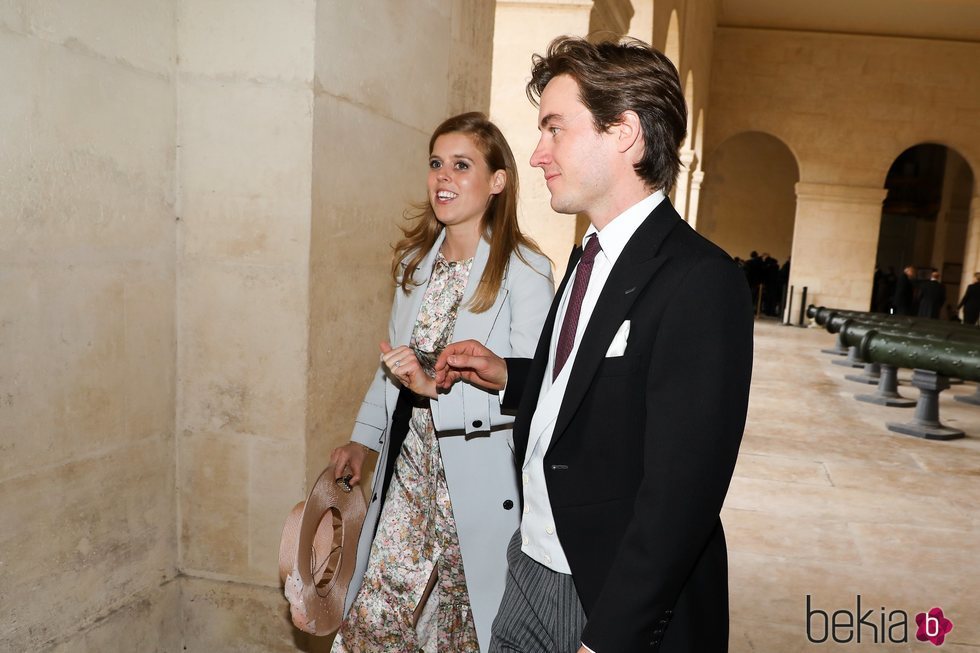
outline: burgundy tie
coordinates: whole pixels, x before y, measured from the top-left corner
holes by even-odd
[[[583,302],[588,286],[595,258],[601,248],[597,236],[593,232],[587,241],[582,255],[579,261],[572,289],[559,336],[556,352],[552,380],[556,379],[572,351]]]

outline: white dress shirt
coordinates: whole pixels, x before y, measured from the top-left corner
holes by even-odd
[[[554,361],[558,340],[574,281],[575,269],[563,292],[552,332],[549,358],[530,430],[528,446],[522,468],[522,479],[524,499],[524,512],[521,523],[522,551],[536,561],[559,573],[571,574],[568,563],[558,538],[544,475],[544,456],[550,444],[557,415],[582,337],[588,325],[595,306],[611,270],[628,242],[645,219],[664,198],[662,191],[656,191],[615,218],[599,232],[591,225],[583,238],[583,245],[592,234],[597,234],[601,250],[596,256],[577,326],[572,350],[559,375],[552,382]]]

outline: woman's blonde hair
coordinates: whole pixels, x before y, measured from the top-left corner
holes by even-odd
[[[438,137],[450,133],[461,133],[470,136],[483,156],[491,173],[501,170],[506,171],[506,183],[502,191],[491,196],[481,222],[482,237],[490,243],[489,259],[481,277],[477,291],[469,308],[474,313],[484,312],[492,306],[500,289],[510,255],[516,251],[521,259],[527,262],[519,248],[524,247],[541,255],[539,247],[519,230],[517,216],[518,178],[514,156],[502,132],[481,112],[469,112],[449,118],[437,127],[429,141],[430,155]],[[402,228],[404,237],[394,245],[392,275],[404,292],[409,292],[409,283],[420,264],[430,252],[444,226],[437,220],[429,200],[417,205],[414,211],[406,216],[411,223]]]

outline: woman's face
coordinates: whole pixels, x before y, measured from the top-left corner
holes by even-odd
[[[469,224],[478,229],[483,215],[491,197],[504,189],[507,174],[503,171],[491,172],[482,153],[470,135],[458,132],[451,132],[436,138],[429,160],[428,191],[430,203],[438,220],[446,226]]]

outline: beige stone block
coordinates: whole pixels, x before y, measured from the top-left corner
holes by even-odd
[[[128,598],[128,602],[49,649],[51,653],[99,652],[104,653],[176,653],[182,650],[182,641],[180,603],[180,579],[165,581],[161,586]]]
[[[273,80],[305,85],[313,80],[314,32],[316,4],[313,0],[197,0],[179,4],[180,72],[223,80],[252,80],[263,83]]]
[[[189,577],[183,579],[181,596],[183,621],[184,650],[190,653],[263,653],[305,651],[312,653],[328,653],[332,639],[328,637],[311,637],[293,627],[289,618],[288,604],[278,589],[234,583],[227,583]]]
[[[67,49],[86,56],[99,58],[116,65],[122,65],[169,78],[176,61],[176,3],[171,0],[142,0],[138,2],[120,3],[110,0],[93,0],[83,3],[66,3],[55,0],[37,0],[31,3],[29,16],[32,31],[41,38],[62,45]]]
[[[241,262],[260,265],[290,265],[302,262],[309,256],[309,195],[284,196],[274,191],[267,193],[212,193],[195,191],[185,193],[182,199],[182,250],[188,258]]]
[[[182,194],[190,211],[207,207],[204,217],[211,218],[217,213],[227,213],[225,228],[237,227],[233,221],[243,209],[266,220],[283,219],[293,222],[308,214],[309,209],[312,120],[312,93],[309,88],[268,84],[234,83],[219,84],[182,77],[179,83],[181,102],[180,138],[181,146],[181,180]],[[189,250],[207,253],[209,245],[203,240],[209,233],[197,234],[195,216],[187,215]],[[227,243],[219,243],[214,249],[227,248]],[[202,195],[212,199],[194,201]]]
[[[198,570],[239,578],[247,576],[249,572],[248,554],[249,542],[249,453],[247,439],[240,436],[185,432],[178,436],[178,500],[180,507],[180,556],[179,565],[182,573],[191,574]]]
[[[255,434],[282,440],[300,438],[305,431],[308,309],[307,271],[276,267],[184,262],[180,272],[178,393],[180,397],[178,412],[179,428],[194,431],[231,434]]]
[[[176,99],[172,80],[143,74],[124,68],[115,67],[100,59],[83,56],[65,49],[48,45],[33,66],[38,76],[37,119],[41,142],[75,157],[86,155],[102,161],[102,165],[126,180],[123,184],[134,185],[154,196],[172,193],[175,152],[175,127]]]
[[[78,457],[68,463],[45,466],[25,464],[20,475],[0,481],[0,514],[6,527],[0,531],[0,611],[4,616],[0,629],[3,650],[43,650],[97,621],[129,601],[129,597],[149,590],[175,575],[175,518],[172,491],[174,484],[173,439],[169,436],[132,441],[124,446],[93,451],[89,457]]]
[[[399,237],[404,213],[414,201],[424,200],[428,158],[427,135],[360,107],[320,94],[316,110],[317,127],[314,142],[314,199],[311,237],[310,338],[309,434],[308,477],[315,478],[333,447],[347,441],[362,398],[378,365],[378,343],[386,337],[395,284],[390,274],[391,246]],[[385,145],[385,155],[363,149],[363,133],[375,134]],[[384,179],[386,183],[368,186],[364,169],[371,169],[371,178]]]
[[[296,504],[306,498],[306,487],[304,449],[302,441],[290,445],[254,439],[249,444],[248,534],[250,578],[261,584],[278,587],[280,582],[278,567],[279,546],[283,526],[287,516]]]
[[[3,0],[0,4],[0,27],[7,31],[22,33],[27,32],[29,28],[28,15],[28,8],[31,0]]]
[[[446,82],[450,75],[452,27],[450,3],[430,0],[405,4],[385,2],[381,0],[364,0],[358,3],[333,2],[319,3],[316,20],[317,46],[315,55],[318,95],[324,93],[363,107],[426,134],[446,117],[450,95]]]
[[[176,292],[173,262],[160,265],[132,266],[126,272],[123,290],[123,307],[124,351],[123,368],[125,407],[125,430],[128,436],[138,438],[157,433],[173,433],[176,410]]]
[[[0,158],[7,173],[0,189],[6,235],[0,245],[5,260],[51,259],[55,252],[92,260],[94,247],[102,258],[130,259],[144,255],[173,255],[174,99],[171,83],[107,66],[104,62],[30,39],[5,35],[0,41],[5,61],[9,54],[12,65],[0,71],[5,88],[11,88],[10,100],[3,103]]]
[[[19,471],[26,465],[35,466],[70,460],[95,448],[118,446],[125,438],[125,409],[123,279],[113,270],[68,266],[60,270],[21,269],[4,275],[11,283],[19,281],[25,284],[18,293],[11,284],[12,300],[4,320],[5,330],[19,339],[6,356],[13,367],[4,369],[2,376],[6,387],[3,411],[12,417],[9,436],[4,438],[8,453],[0,461],[0,479]]]

